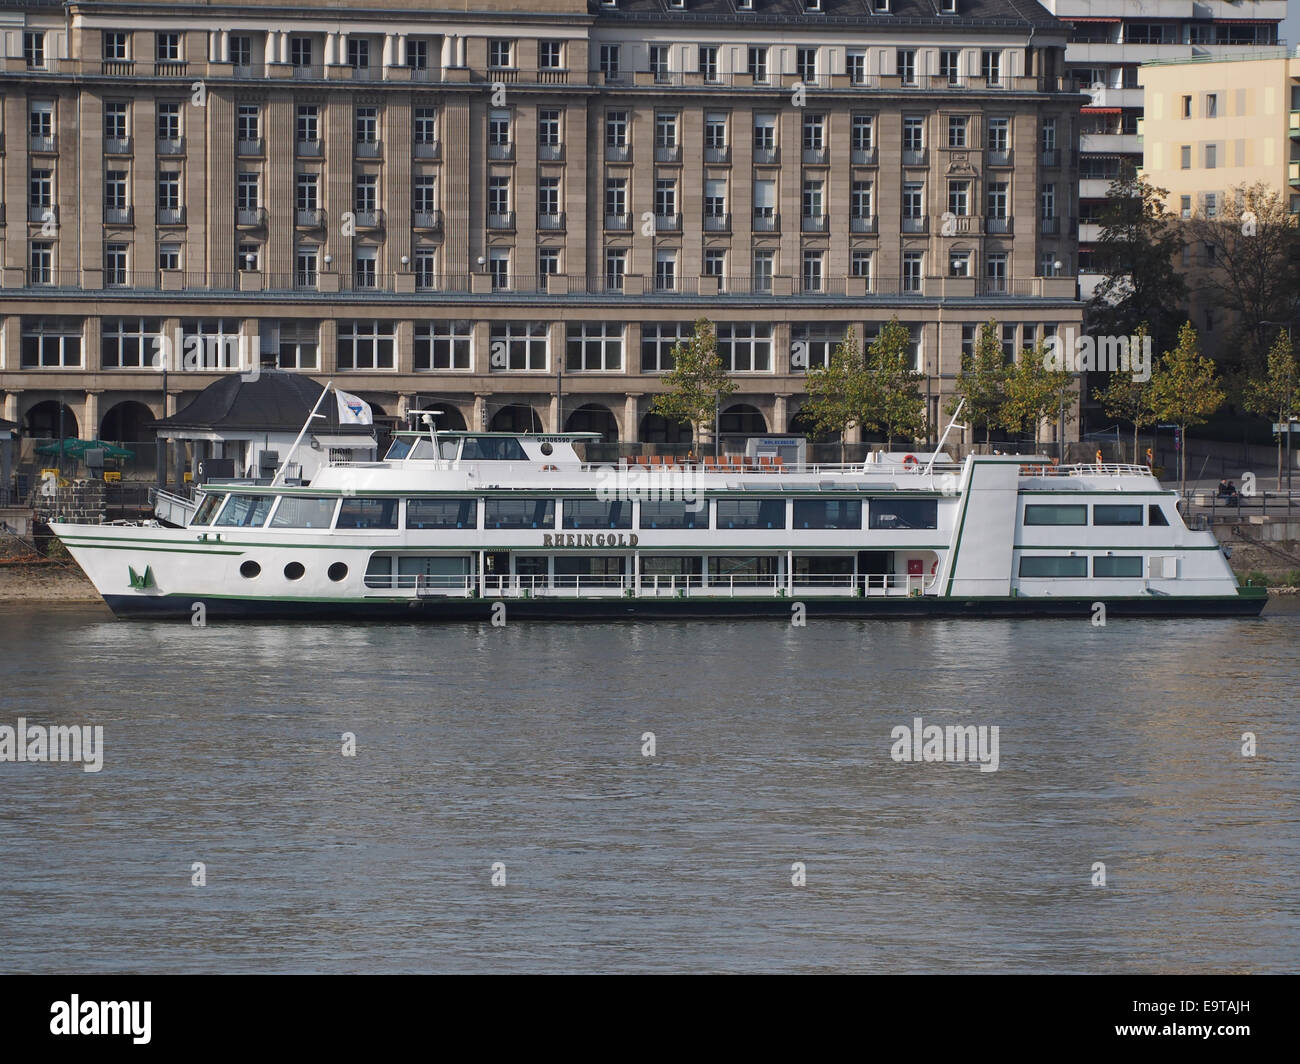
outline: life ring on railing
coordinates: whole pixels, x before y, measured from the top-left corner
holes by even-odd
[[[907,454],[903,459],[902,464],[905,471],[915,471],[919,466],[919,461],[915,455]]]

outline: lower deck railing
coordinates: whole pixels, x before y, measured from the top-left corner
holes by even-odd
[[[937,578],[900,574],[827,575],[797,574],[792,576],[642,574],[639,578],[625,575],[518,575],[448,576],[421,574],[413,575],[366,575],[364,582],[368,591],[408,593],[416,597],[612,597],[774,597],[808,595],[902,596],[938,593]]]

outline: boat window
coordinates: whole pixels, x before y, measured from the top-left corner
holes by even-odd
[[[337,529],[397,529],[398,500],[394,498],[377,498],[354,497],[343,499],[336,525]]]
[[[214,524],[220,527],[262,527],[274,501],[274,496],[232,494]]]
[[[424,461],[437,459],[438,454],[431,440],[422,438],[416,441],[409,456],[410,460],[419,460]]]
[[[658,576],[700,576],[702,572],[702,559],[697,556],[643,556],[640,561],[641,574],[643,578]]]
[[[650,502],[642,502],[640,508],[640,529],[691,529],[708,527],[708,506],[705,500],[699,499],[694,502],[676,502],[672,501]]]
[[[563,499],[562,520],[562,527],[566,529],[632,529],[632,502],[623,500],[577,499]]]
[[[485,501],[485,529],[554,529],[554,500],[537,498],[490,498]]]
[[[1024,517],[1024,526],[1040,525],[1087,525],[1087,506],[1083,504],[1073,505],[1030,504],[1025,506]]]
[[[1098,578],[1111,577],[1122,577],[1141,578],[1143,571],[1143,558],[1139,556],[1096,556],[1093,560],[1093,576]]]
[[[564,555],[555,557],[554,570],[556,577],[575,576],[608,577],[623,576],[627,560],[624,556],[584,556]]]
[[[766,583],[777,573],[777,559],[769,556],[743,557],[711,556],[709,560],[709,582],[713,584],[727,584],[732,583],[736,585]]]
[[[411,529],[460,529],[477,527],[477,498],[438,498],[434,499],[411,499],[407,501],[406,528]]]
[[[794,501],[794,529],[862,529],[862,505],[860,500],[830,499],[820,499],[800,500]]]
[[[385,456],[385,460],[392,461],[404,459],[412,451],[412,442],[410,438],[404,437],[394,438]]]
[[[937,499],[889,499],[880,498],[869,500],[870,529],[937,529]]]
[[[1153,526],[1168,526],[1169,523],[1160,504],[1150,504],[1148,507],[1148,525]]]
[[[722,529],[782,529],[786,527],[785,507],[785,499],[719,499],[717,505],[717,528]]]
[[[204,497],[191,521],[191,525],[209,525],[219,505],[227,496],[209,494]]]
[[[1020,577],[1052,578],[1057,577],[1086,577],[1088,573],[1088,561],[1086,556],[1027,556],[1021,558],[1019,572]]]
[[[403,555],[397,558],[398,586],[414,586],[417,582],[426,587],[460,588],[464,586],[469,578],[470,568],[469,558],[462,556],[417,555],[408,556]]]
[[[369,588],[387,588],[392,586],[393,556],[374,554],[369,561],[364,578],[364,585]]]
[[[296,497],[283,497],[270,524],[274,528],[299,528],[328,529],[331,525],[336,503],[336,499],[326,498]]]
[[[524,461],[528,458],[519,440],[513,437],[474,436],[466,438],[461,456],[462,460]]]
[[[1093,524],[1101,526],[1143,526],[1143,507],[1139,505],[1099,505],[1093,506]]]

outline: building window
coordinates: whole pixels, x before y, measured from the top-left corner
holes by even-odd
[[[1217,144],[1206,144],[1204,151],[1206,169],[1213,169],[1217,167]]]
[[[1007,216],[1009,186],[1008,182],[990,182],[987,187],[987,214],[990,219],[1005,220]]]
[[[1001,53],[996,50],[984,49],[981,53],[981,75],[987,84],[995,85],[1001,82]]]
[[[355,247],[354,256],[354,287],[360,289],[377,287],[377,264],[378,248],[374,246],[367,246],[363,245]]]
[[[318,327],[315,322],[290,319],[279,321],[278,334],[278,343],[275,348],[277,368],[287,370],[315,370],[318,366]]]
[[[944,49],[939,52],[939,74],[941,78],[946,80],[949,85],[955,85],[959,83],[959,74],[960,52],[956,50]]]
[[[182,319],[181,324],[181,348],[187,366],[196,363],[207,369],[231,369],[239,367],[239,324],[237,319]]]
[[[488,258],[488,267],[493,290],[503,290],[509,288],[510,276],[510,262],[511,248],[490,248]]]
[[[903,252],[902,269],[903,292],[916,293],[922,291],[923,264],[923,253],[916,251]]]
[[[161,352],[161,324],[159,319],[135,318],[104,319],[102,323],[101,364],[104,369],[138,369],[153,367],[156,354]],[[202,367],[207,369],[207,362],[199,362]]]
[[[556,109],[541,109],[538,113],[538,142],[541,147],[558,147],[562,144],[561,119],[561,111]]]
[[[850,78],[851,83],[855,85],[864,85],[867,81],[867,55],[865,51],[860,49],[849,49],[846,55],[846,71]]]
[[[413,117],[413,138],[415,143],[431,145],[437,143],[437,113],[435,108],[427,107],[414,108]]]
[[[713,82],[718,80],[719,73],[718,64],[718,46],[699,46],[699,60],[698,69],[705,82]]]
[[[769,372],[771,368],[772,325],[746,322],[742,323],[719,323],[717,327],[717,352],[726,372]]]
[[[570,323],[567,328],[566,370],[575,372],[586,371],[617,371],[623,368],[623,327],[622,323],[602,322]]]
[[[1180,195],[1180,219],[1187,220],[1192,217],[1192,199],[1191,195]]]
[[[538,269],[539,279],[544,287],[546,277],[560,274],[560,259],[561,253],[559,248],[543,248],[538,250]]]
[[[26,66],[30,69],[43,69],[46,65],[45,42],[45,33],[41,31],[24,31],[22,39],[23,43],[23,54]]]
[[[677,251],[672,249],[657,249],[655,253],[655,290],[660,291],[675,291],[677,286]]]
[[[52,140],[54,136],[54,101],[31,101],[29,105],[29,118],[28,133],[31,138],[42,140]]]
[[[662,219],[667,227],[672,228],[676,213],[676,179],[672,177],[656,177],[654,195],[655,214],[658,219]]]
[[[798,371],[829,365],[831,357],[836,346],[843,341],[846,331],[846,326],[842,324],[810,323],[796,323],[791,326],[792,346],[802,351],[806,356],[806,360],[800,365],[792,365],[792,369]]]
[[[260,205],[260,175],[255,172],[241,172],[237,174],[236,203],[237,209],[241,211],[256,211]]]
[[[824,213],[824,186],[822,180],[810,179],[805,179],[803,183],[802,198],[803,217],[811,220],[815,223],[819,223]]]
[[[1192,117],[1192,96],[1183,94],[1182,99],[1181,114],[1184,119]]]
[[[817,68],[817,49],[810,47],[799,47],[796,51],[796,68],[799,80],[805,83],[815,83],[818,77]]]
[[[599,48],[599,69],[606,79],[617,79],[620,72],[620,46],[616,44],[601,44]]]
[[[773,152],[776,147],[776,116],[772,114],[754,114],[754,133],[753,146],[756,152]]]
[[[366,370],[393,369],[395,344],[393,322],[376,320],[341,320],[338,327],[337,363],[339,370]]]
[[[820,292],[823,288],[823,269],[824,253],[819,250],[808,250],[803,253],[802,283],[804,292]]]
[[[771,179],[759,179],[754,182],[754,216],[757,228],[770,231],[773,227],[773,222],[776,216],[777,182]]]
[[[622,149],[627,147],[628,114],[624,111],[607,112],[605,125],[606,133],[606,148]]]
[[[626,191],[627,181],[623,178],[611,178],[606,178],[605,189],[605,214],[611,218],[619,218],[626,213]]]
[[[473,322],[466,320],[416,322],[414,336],[414,370],[418,372],[447,371],[467,371],[471,369],[471,353]]]
[[[156,60],[162,62],[176,62],[181,60],[181,38],[179,33],[174,32],[156,33]]]
[[[544,322],[495,322],[491,324],[490,335],[492,357],[491,364],[493,369],[524,370],[546,370],[549,364],[548,355],[548,328]]]
[[[230,57],[231,64],[236,67],[250,68],[252,64],[252,38],[246,35],[231,35],[229,39]]]
[[[418,247],[413,249],[412,258],[412,265],[415,287],[421,290],[429,290],[437,287],[437,252],[435,248],[427,247]]]
[[[970,182],[965,180],[959,181],[950,181],[948,191],[948,212],[960,217],[970,215]]]
[[[748,50],[747,61],[747,72],[756,83],[765,83],[768,79],[768,58],[769,52],[768,48],[750,46]]]
[[[627,253],[626,249],[607,249],[605,257],[605,286],[608,291],[619,292],[624,291],[624,279],[626,272],[626,263]]]
[[[674,350],[679,343],[687,343],[693,334],[693,326],[689,323],[643,323],[641,329],[641,372],[646,373],[658,373],[671,371],[675,366]]]
[[[311,66],[313,61],[313,43],[310,37],[294,36],[290,38],[289,46],[290,62],[294,68],[306,68]]]
[[[489,113],[488,124],[488,143],[490,147],[507,148],[511,145],[511,113],[506,110],[494,110]]]
[[[354,36],[349,36],[348,40],[347,55],[348,66],[356,70],[370,68],[370,43],[368,39]]]
[[[968,116],[949,115],[948,120],[948,148],[967,148]]]
[[[674,113],[661,113],[655,115],[655,145],[657,149],[673,149],[678,147],[678,115]]]
[[[128,245],[124,243],[109,243],[105,245],[104,266],[104,282],[107,287],[122,287],[128,285]]]
[[[1044,220],[1054,219],[1056,215],[1056,188],[1054,183],[1048,183],[1041,186],[1040,193],[1040,217]]]
[[[172,102],[163,102],[158,104],[157,117],[157,137],[159,141],[168,142],[178,142],[181,136],[180,115],[180,105]]]
[[[726,195],[727,183],[725,179],[717,179],[711,178],[705,180],[704,213],[705,218],[720,219],[726,216]]]
[[[1217,104],[1218,98],[1217,94],[1211,93],[1206,95],[1205,100],[1205,118],[1211,118],[1217,117]]]
[[[129,135],[128,110],[128,103],[120,101],[105,102],[104,109],[104,136],[106,140],[125,140]]]
[[[129,176],[128,171],[122,170],[110,170],[105,172],[104,185],[104,198],[105,209],[109,211],[125,211],[128,206]]]
[[[29,248],[29,275],[30,283],[34,285],[50,285],[54,283],[53,266],[53,244],[49,241],[31,241]]]
[[[513,57],[514,53],[514,41],[502,39],[493,39],[488,41],[488,62],[489,68],[498,69],[509,69],[514,67]]]
[[[164,243],[159,245],[158,258],[158,270],[179,270],[181,266],[181,245],[172,243]]]
[[[874,150],[874,116],[866,114],[854,114],[852,118],[851,135],[851,149],[856,152],[869,152]]]
[[[988,122],[988,150],[992,153],[1004,155],[1009,153],[1009,119],[1005,117],[991,117]]]
[[[920,152],[924,150],[924,119],[920,116],[905,116],[903,122],[903,149],[907,152]]]
[[[488,212],[492,215],[504,216],[510,212],[510,179],[508,175],[493,175],[489,177],[488,192]]]
[[[948,274],[952,277],[970,277],[970,269],[971,251],[953,250],[949,252],[949,267]]]
[[[721,279],[725,276],[726,249],[706,249],[704,253],[703,266],[703,276]]]
[[[316,211],[319,207],[318,189],[319,185],[319,175],[315,173],[298,173],[296,177],[295,196],[295,205],[297,211]]]
[[[904,183],[903,190],[903,218],[914,220],[924,218],[924,187],[922,183]]]
[[[82,363],[82,322],[75,319],[49,318],[22,318],[22,345],[21,364],[23,368],[63,368],[80,367]]]
[[[354,181],[354,210],[359,214],[374,214],[378,209],[377,189],[378,175],[374,174],[357,174]]]
[[[295,286],[305,288],[316,288],[318,281],[318,247],[314,245],[302,245],[297,248],[295,258]]]
[[[988,290],[994,292],[1005,292],[1007,275],[1007,255],[1003,253],[991,253],[986,256],[986,279],[988,283]]]
[[[373,144],[378,142],[378,109],[374,107],[357,107],[355,114],[355,136],[357,144]]]
[[[727,115],[722,113],[707,113],[705,117],[705,149],[715,151],[724,151],[727,147]]]
[[[301,144],[312,144],[319,141],[319,109],[317,105],[299,105],[296,110],[296,133],[297,141]]]
[[[562,41],[542,41],[539,45],[539,68],[546,70],[557,70],[563,68],[562,49]]]
[[[1045,153],[1050,153],[1055,151],[1057,147],[1057,118],[1043,118],[1040,130],[1040,142],[1041,150]]]
[[[896,60],[897,72],[903,85],[916,85],[916,52],[912,49],[897,49],[896,54]]]
[[[260,268],[260,246],[255,243],[241,243],[237,249],[237,270],[241,272],[257,272]]]
[[[1207,218],[1212,218],[1217,216],[1218,212],[1218,198],[1217,193],[1212,192],[1204,193],[1204,213]]]
[[[1183,145],[1180,149],[1180,169],[1187,170],[1191,169],[1192,163],[1192,150],[1190,145]]]
[[[767,249],[757,249],[753,252],[752,261],[752,276],[751,281],[752,291],[759,294],[768,294],[772,293],[775,264],[775,252]]]
[[[110,61],[129,61],[128,42],[128,34],[121,31],[106,31],[103,35],[103,59]]]
[[[821,114],[810,114],[804,116],[802,124],[802,146],[805,151],[821,151],[825,145],[825,116]]]
[[[871,250],[855,249],[851,255],[851,275],[856,278],[865,278],[867,290],[870,291],[872,271],[872,254]]]

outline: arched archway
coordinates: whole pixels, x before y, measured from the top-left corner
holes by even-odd
[[[36,404],[28,410],[24,418],[24,434],[30,438],[53,439],[61,438],[74,439],[80,437],[79,424],[77,417],[67,405],[54,400],[46,400]]]
[[[583,405],[571,413],[566,420],[565,430],[571,432],[596,432],[600,434],[602,443],[617,443],[619,439],[618,425],[613,413],[604,405],[592,403]]]
[[[806,409],[801,409],[790,418],[788,428],[789,433],[804,435],[813,443],[839,443],[842,433],[833,430],[828,432],[819,431],[808,416]]]
[[[155,438],[151,424],[155,419],[155,415],[146,404],[136,401],[123,401],[110,408],[100,421],[98,438],[109,442],[150,442]]]
[[[639,439],[645,443],[680,444],[693,442],[690,424],[667,419],[656,413],[647,413],[641,421]]]
[[[721,412],[719,420],[719,431],[721,435],[760,435],[768,431],[766,421],[758,409],[748,404],[738,403],[730,406]]]
[[[544,431],[540,418],[532,407],[522,404],[512,404],[503,407],[494,414],[489,424],[489,431],[498,432],[529,433],[540,433]]]

